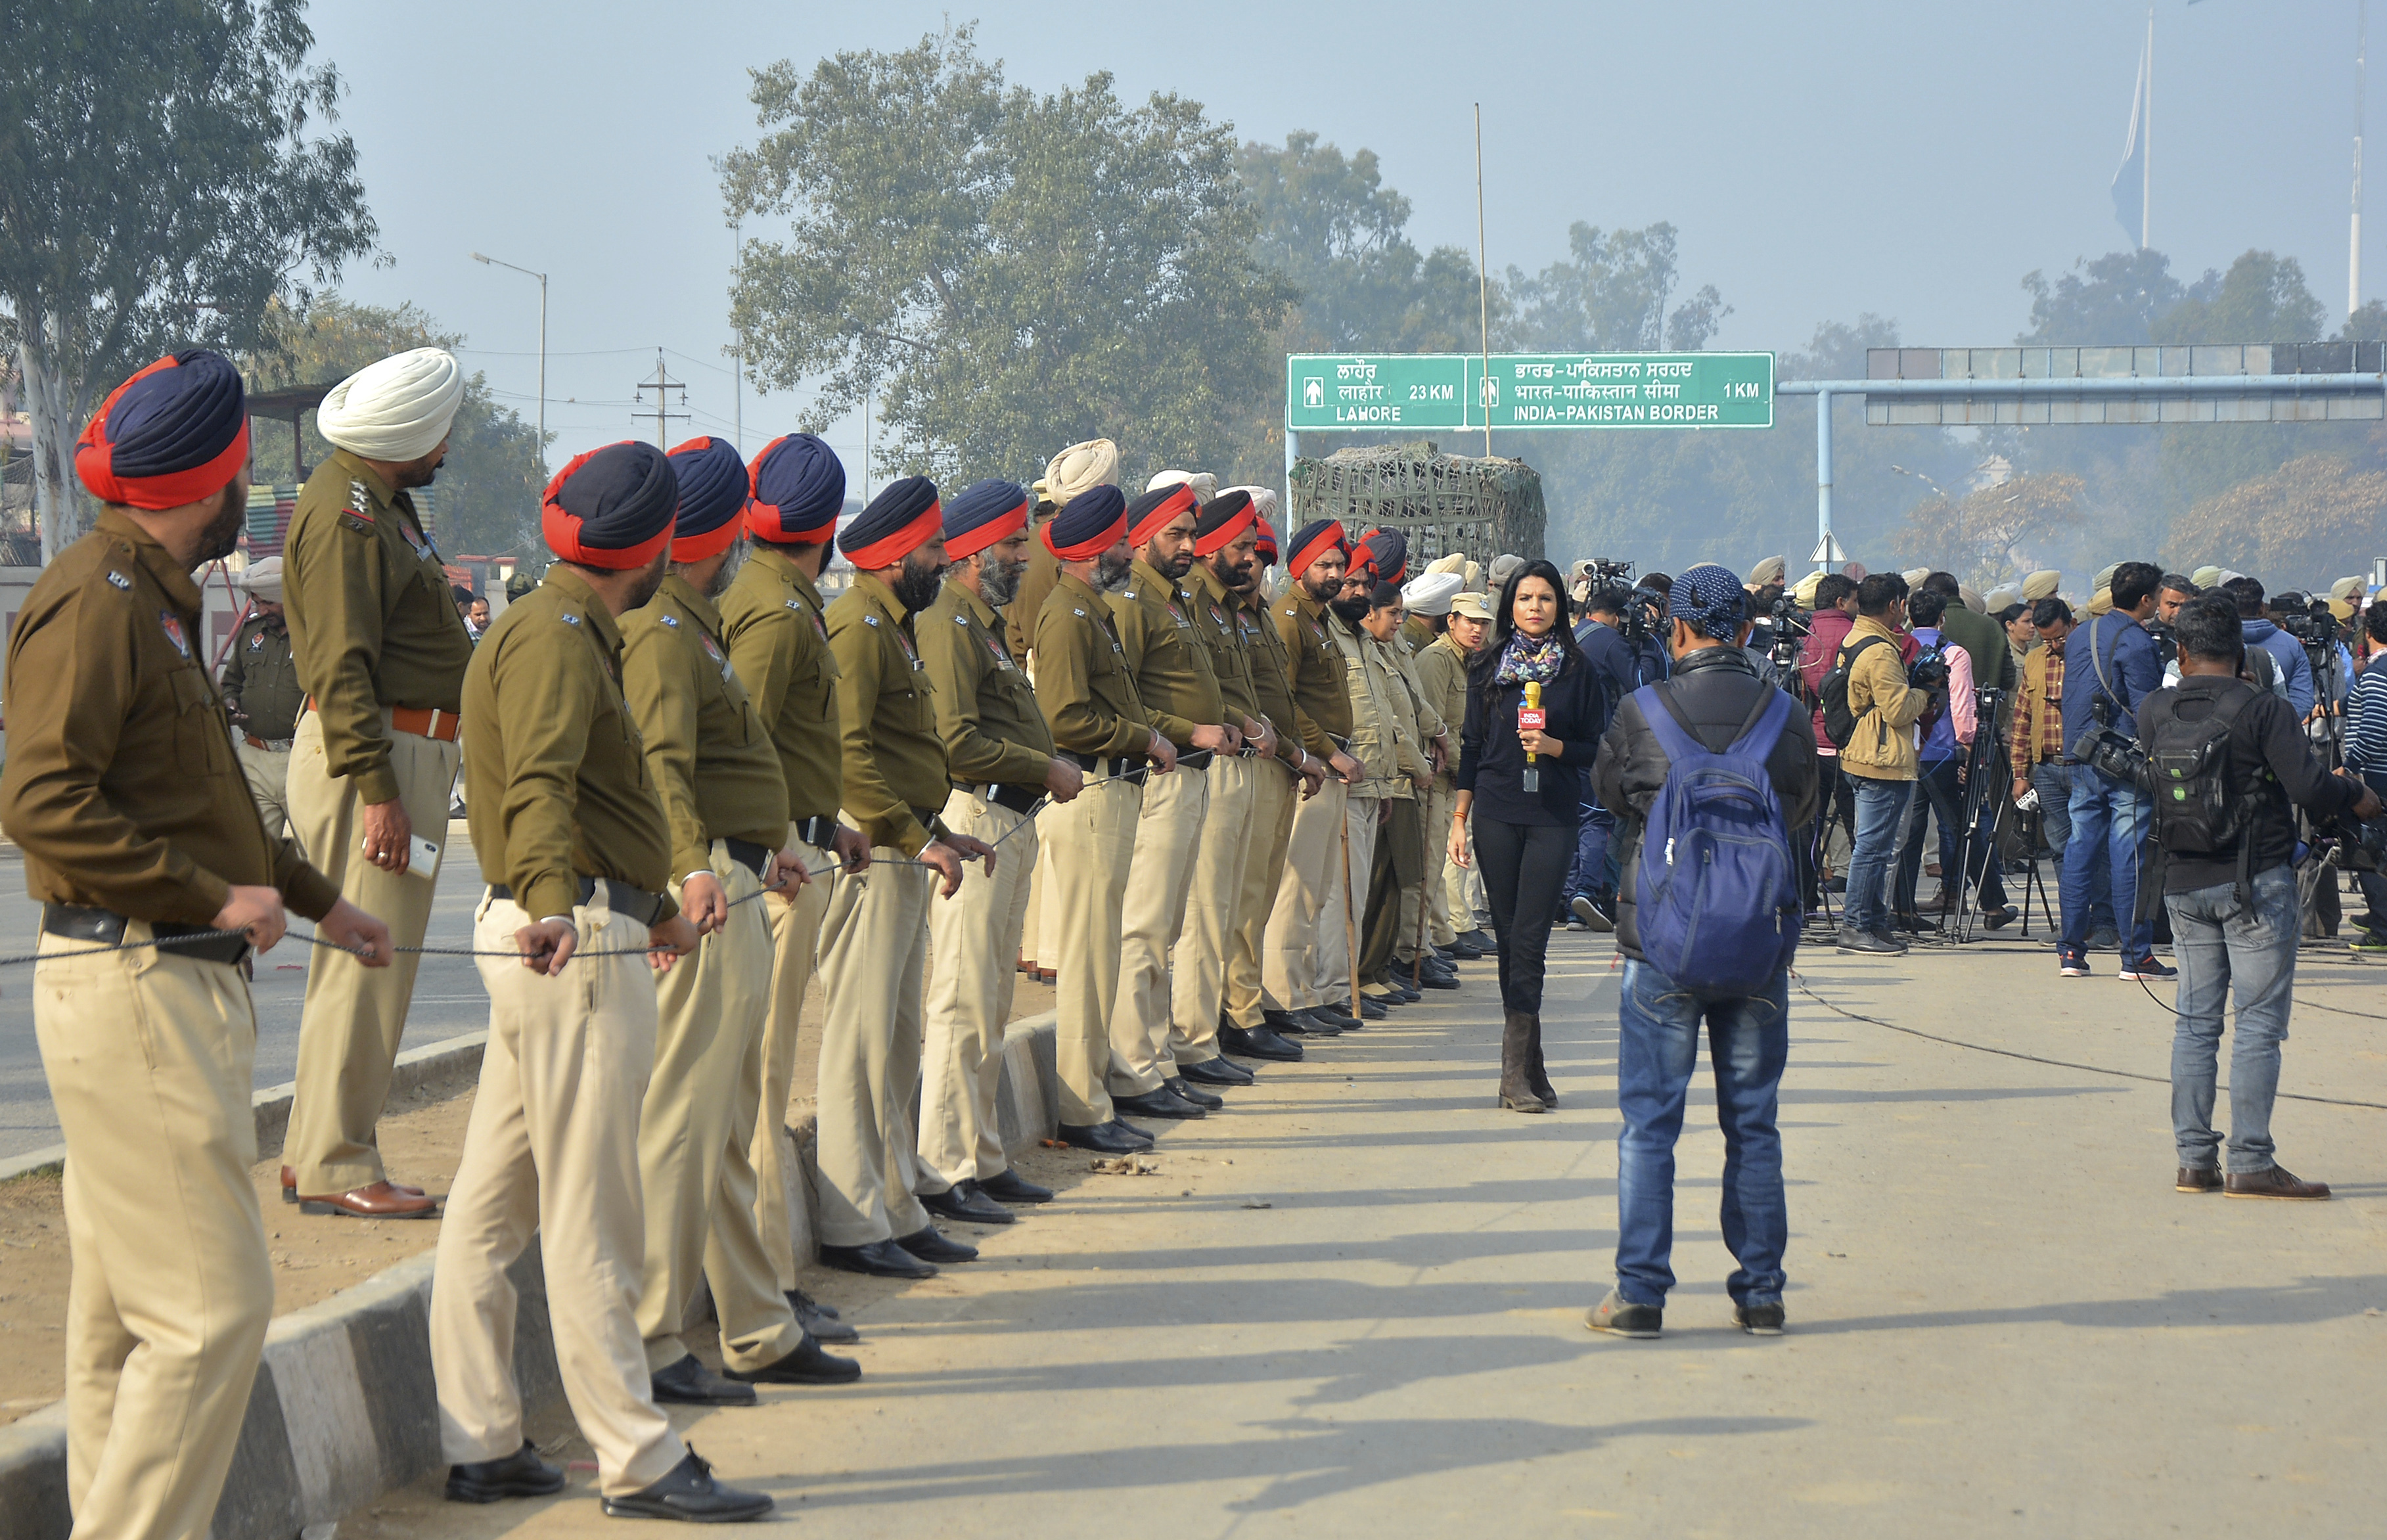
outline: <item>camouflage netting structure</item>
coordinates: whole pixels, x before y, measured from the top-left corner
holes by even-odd
[[[1399,529],[1407,538],[1412,574],[1438,557],[1458,551],[1487,566],[1497,555],[1510,551],[1532,559],[1543,556],[1547,515],[1540,475],[1522,460],[1443,454],[1431,441],[1341,449],[1325,458],[1299,458],[1292,470],[1287,532],[1317,518],[1335,518],[1356,536],[1373,527]]]

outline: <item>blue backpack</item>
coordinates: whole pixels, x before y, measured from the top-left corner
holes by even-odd
[[[1790,715],[1790,697],[1773,689],[1724,753],[1710,753],[1681,724],[1657,687],[1644,687],[1634,697],[1669,762],[1667,777],[1647,813],[1635,892],[1638,943],[1646,960],[1686,992],[1703,1000],[1749,995],[1763,988],[1793,960],[1800,929],[1788,834],[1765,764]]]

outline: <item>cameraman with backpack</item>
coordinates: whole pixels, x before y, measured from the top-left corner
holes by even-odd
[[[2248,642],[2233,596],[2213,593],[2187,602],[2175,621],[2182,678],[2147,697],[2138,709],[2139,741],[2151,761],[2154,835],[2179,969],[2171,1076],[2179,1192],[2200,1193],[2221,1190],[2229,1197],[2318,1200],[2330,1196],[2326,1183],[2302,1181],[2276,1163],[2269,1128],[2291,1002],[2301,918],[2292,863],[2297,838],[2292,803],[2321,824],[2347,812],[2367,820],[2381,811],[2379,794],[2343,772],[2329,773],[2306,743],[2293,708],[2242,677]],[[2220,1169],[2220,1137],[2211,1126],[2225,1001],[2234,985],[2238,1018],[2232,1052],[2228,1175]]]
[[[2058,970],[2065,978],[2090,977],[2086,948],[2090,928],[2092,883],[2101,845],[2106,857],[2105,877],[2118,929],[2133,915],[2120,938],[2122,980],[2164,980],[2178,975],[2153,955],[2152,905],[2138,904],[2141,847],[2152,808],[2149,794],[2111,764],[2116,745],[2125,748],[2138,731],[2136,710],[2162,683],[2162,665],[2157,646],[2142,623],[2155,614],[2162,570],[2143,561],[2117,563],[2110,581],[2111,609],[2089,620],[2068,639],[2062,716],[2066,756],[2075,762],[2069,808],[2070,834],[2064,854],[2060,890],[2063,927]]]
[[[1724,567],[1701,563],[1676,578],[1668,600],[1674,659],[1671,678],[1641,688],[1622,701],[1599,749],[1592,776],[1602,803],[1619,814],[1624,859],[1616,935],[1625,963],[1620,987],[1618,1283],[1585,1319],[1589,1329],[1629,1337],[1658,1337],[1672,1272],[1673,1155],[1705,1020],[1725,1147],[1722,1231],[1739,1265],[1727,1282],[1737,1325],[1756,1335],[1781,1332],[1787,1214],[1776,1118],[1778,1084],[1787,1057],[1787,978],[1801,924],[1791,849],[1817,811],[1816,744],[1807,712],[1761,678],[1742,647],[1750,626],[1740,580]]]

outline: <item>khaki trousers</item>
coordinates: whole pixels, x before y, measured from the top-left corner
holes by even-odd
[[[1354,791],[1345,800],[1344,823],[1349,838],[1347,884],[1340,831],[1326,853],[1328,890],[1318,923],[1313,957],[1313,986],[1319,1001],[1342,1001],[1357,1011],[1357,1003],[1349,1001],[1351,959],[1345,919],[1345,891],[1351,893],[1351,925],[1355,928],[1364,925],[1365,915],[1358,906],[1364,903],[1372,873],[1381,798]]]
[[[1170,1050],[1172,992],[1168,958],[1185,922],[1190,884],[1207,808],[1209,783],[1206,770],[1188,767],[1147,776],[1136,828],[1120,929],[1119,979],[1112,1007],[1111,1033],[1114,1054],[1110,1088],[1114,1097],[1152,1092],[1177,1072]]]
[[[1263,957],[1263,989],[1267,1008],[1295,1012],[1321,1004],[1327,997],[1318,992],[1319,952],[1325,930],[1332,928],[1339,945],[1343,920],[1339,907],[1328,915],[1329,900],[1340,891],[1341,838],[1351,789],[1338,777],[1329,776],[1318,795],[1297,804],[1291,825],[1286,857],[1268,926]]]
[[[998,847],[993,876],[977,865],[967,865],[961,889],[952,900],[930,902],[931,964],[924,1028],[917,1154],[923,1185],[940,1192],[966,1180],[992,1179],[1009,1167],[997,1110],[1004,1034],[1014,999],[1020,933],[1029,901],[1029,875],[1036,865],[1038,836],[1035,825],[1022,814],[956,789],[942,810],[947,827]]]
[[[506,1271],[537,1234],[558,1368],[573,1417],[596,1455],[602,1494],[625,1496],[658,1481],[683,1458],[685,1448],[653,1399],[637,1319],[645,1237],[638,1161],[638,1123],[658,1034],[656,991],[643,951],[648,929],[601,906],[575,906],[579,951],[557,978],[532,971],[512,957],[484,956],[476,962],[492,1007],[484,1063],[439,1236],[428,1326],[445,1459],[451,1464],[504,1458],[523,1443],[522,1403],[512,1367],[518,1297]],[[515,931],[531,919],[513,901],[484,897],[475,917],[474,946],[485,952],[513,952]]]
[[[803,1180],[794,1164],[786,1129],[798,1049],[800,1016],[815,964],[817,939],[836,884],[845,881],[832,852],[800,839],[791,823],[785,847],[800,854],[814,876],[811,883],[789,898],[773,892],[759,902],[765,908],[772,946],[771,977],[760,1058],[760,1097],[749,1158],[755,1177],[755,1226],[764,1253],[775,1267],[777,1286],[783,1294],[797,1287],[800,1261],[794,1255],[789,1204],[789,1186]]]
[[[1466,837],[1469,861],[1466,869],[1446,866],[1446,886],[1456,924],[1462,924],[1468,928],[1484,930],[1488,936],[1490,928],[1490,909],[1479,863],[1476,859],[1471,821]]]
[[[1258,776],[1277,774],[1247,756],[1214,756],[1208,769],[1207,809],[1194,857],[1182,927],[1171,965],[1169,1055],[1179,1065],[1206,1062],[1219,1055],[1217,1038],[1245,868],[1252,860],[1252,817]]]
[[[1418,905],[1421,901],[1427,904],[1426,921],[1430,945],[1448,946],[1464,926],[1454,923],[1464,916],[1453,909],[1449,897],[1447,846],[1456,805],[1456,789],[1437,786],[1423,798],[1424,815],[1423,829],[1425,873],[1424,881],[1404,891],[1396,956],[1405,962],[1414,957],[1419,921]]]
[[[374,1137],[385,1106],[419,961],[416,953],[401,953],[388,968],[369,969],[346,953],[317,948],[309,957],[294,1097],[284,1151],[301,1195],[333,1194],[381,1181],[386,1175]],[[387,924],[397,946],[421,946],[431,915],[436,881],[415,871],[393,876],[361,857],[361,804],[348,780],[329,776],[319,714],[309,710],[300,717],[288,769],[288,807],[292,828],[309,862],[340,886],[344,898]],[[446,848],[449,792],[461,763],[458,745],[390,729],[390,763],[413,834]]]
[[[250,1099],[257,1026],[246,979],[235,967],[145,949],[62,958],[94,944],[44,933],[32,987],[38,1047],[68,1150],[63,1205],[71,1264],[65,1341],[69,1503],[76,1536],[205,1540],[234,1456],[272,1310],[274,1282],[249,1168],[258,1157]],[[146,940],[148,926],[133,921],[125,940]]]
[[[659,1026],[653,1071],[643,1101],[638,1128],[638,1163],[645,1206],[645,1262],[637,1318],[650,1370],[660,1370],[689,1355],[679,1332],[700,1276],[709,1283],[726,1366],[742,1371],[759,1370],[798,1350],[803,1340],[754,1218],[757,1182],[750,1158],[761,1109],[762,1046],[772,974],[772,944],[757,872],[730,857],[726,841],[714,840],[708,862],[732,906],[725,924],[657,979]]]
[[[1048,880],[1043,867],[1040,865],[1029,873],[1023,910],[1023,923],[1014,965],[1023,962],[1033,965],[1037,962],[1036,950],[1040,937],[1043,932],[1043,913],[1048,898]]]
[[[1254,795],[1247,846],[1223,996],[1225,1013],[1235,1025],[1247,1030],[1265,1026],[1263,981],[1267,928],[1282,880],[1301,782],[1279,763],[1257,765],[1253,780]]]
[[[1088,1128],[1111,1121],[1114,1114],[1108,1085],[1111,1071],[1128,1058],[1110,1037],[1120,972],[1121,921],[1143,792],[1131,779],[1094,782],[1092,776],[1084,790],[1069,803],[1050,805],[1038,817],[1051,902],[1047,915],[1056,978],[1056,1066],[1060,1124]],[[1125,1045],[1132,1049],[1144,1041],[1140,1025]]]
[[[253,801],[257,805],[269,838],[279,838],[289,821],[287,786],[292,750],[258,749],[247,742],[244,737],[234,737],[234,747]]]
[[[838,881],[826,914],[819,952],[827,1004],[818,1067],[817,1121],[820,1240],[829,1245],[858,1246],[919,1231],[930,1223],[917,1198],[916,1139],[910,1110],[919,1085],[923,1019],[923,978],[928,908],[938,877],[891,847],[877,847],[867,874]]]

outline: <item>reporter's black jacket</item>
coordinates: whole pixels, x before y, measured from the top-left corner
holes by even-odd
[[[1471,668],[1456,788],[1473,793],[1472,815],[1518,825],[1574,827],[1580,823],[1583,779],[1594,759],[1607,708],[1600,683],[1580,651],[1569,651],[1558,675],[1542,688],[1542,705],[1547,714],[1547,734],[1560,740],[1563,752],[1555,760],[1544,755],[1539,760],[1539,790],[1528,793],[1522,788],[1525,758],[1515,723],[1524,689],[1519,685],[1496,686],[1489,681],[1494,663]]]
[[[1603,805],[1619,814],[1617,839],[1624,840],[1618,897],[1617,940],[1625,955],[1640,961],[1634,894],[1644,819],[1666,776],[1671,763],[1642,714],[1637,699],[1628,696],[1618,707],[1593,769],[1593,784]],[[1654,687],[1672,700],[1693,738],[1711,751],[1721,752],[1736,738],[1773,687],[1763,681],[1740,648],[1726,645],[1693,650],[1675,661],[1672,676]],[[1794,851],[1816,814],[1818,788],[1816,749],[1811,714],[1794,702],[1787,723],[1766,762]]]
[[[2254,697],[2237,715],[2230,733],[2229,753],[2236,794],[2251,800],[2253,821],[2245,837],[2251,843],[2244,875],[2251,877],[2292,861],[2297,831],[2291,804],[2303,807],[2318,822],[2327,822],[2360,800],[2359,784],[2329,773],[2305,738],[2294,710],[2286,701],[2242,679],[2197,675],[2147,695],[2136,713],[2142,748],[2172,716],[2193,723],[2210,717],[2226,692],[2245,691]],[[2164,892],[2181,893],[2238,882],[2241,868],[2235,852],[2214,861],[2164,852]]]

